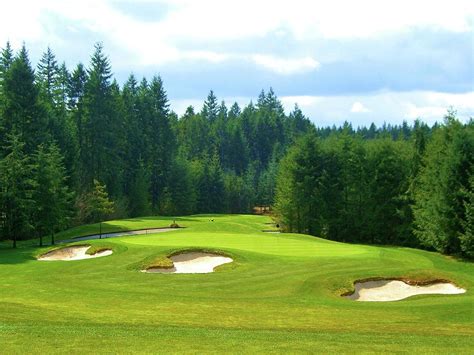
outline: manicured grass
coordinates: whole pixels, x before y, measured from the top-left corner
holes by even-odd
[[[259,352],[341,352],[345,353],[370,352],[470,353],[474,347],[474,265],[433,253],[412,249],[343,244],[303,235],[261,233],[268,227],[269,217],[222,215],[185,217],[175,219],[184,229],[152,235],[143,235],[88,241],[94,248],[109,247],[115,252],[110,256],[80,261],[60,262],[39,262],[33,257],[47,250],[24,246],[16,250],[1,248],[0,253],[0,353],[123,353],[191,352],[195,353],[224,352],[248,353]],[[339,296],[350,289],[354,280],[378,276],[387,277],[406,277],[414,279],[448,279],[467,290],[466,294],[418,296],[397,302],[355,302]],[[138,272],[142,266],[183,249],[219,250],[236,260],[221,267],[213,274],[149,274]],[[131,229],[165,227],[173,219],[151,218],[109,222],[111,226]],[[75,230],[84,233],[93,228],[85,226]],[[74,236],[69,230],[63,238]]]

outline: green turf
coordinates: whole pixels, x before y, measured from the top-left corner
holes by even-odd
[[[23,246],[16,250],[0,248],[0,353],[150,353],[173,352],[208,353],[298,352],[343,353],[363,352],[472,353],[474,344],[474,265],[433,253],[412,249],[343,244],[303,235],[262,233],[270,221],[268,217],[219,215],[177,218],[177,223],[187,228],[164,233],[87,241],[95,247],[111,247],[115,252],[111,256],[80,261],[37,262],[34,257],[49,249]],[[350,289],[354,280],[378,276],[420,279],[448,279],[469,290],[465,294],[417,296],[399,302],[357,302],[342,298],[340,294]],[[236,262],[222,266],[213,274],[146,274],[138,271],[147,263],[180,250],[194,248],[220,251],[233,257]],[[137,220],[111,221],[108,225],[126,229],[167,226],[170,218],[142,218]],[[92,226],[75,229],[82,234],[91,234]],[[61,237],[68,238],[74,235],[70,230]]]

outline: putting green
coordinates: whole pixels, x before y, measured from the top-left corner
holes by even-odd
[[[127,352],[340,352],[408,352],[469,353],[474,347],[474,265],[437,254],[408,248],[382,247],[338,243],[304,235],[263,233],[270,221],[268,217],[240,215],[176,217],[176,223],[186,228],[176,231],[86,241],[94,247],[114,249],[109,257],[63,262],[41,262],[34,259],[51,248],[34,248],[25,243],[15,251],[3,245],[0,249],[0,341],[2,353]],[[395,302],[355,302],[339,295],[353,288],[353,281],[372,277],[427,279],[447,279],[468,291],[462,295],[422,295]],[[151,260],[182,250],[220,251],[232,257],[235,262],[219,266],[213,274],[151,274],[139,272]],[[172,218],[149,218],[107,222],[102,227],[108,232],[132,229],[166,227]],[[62,240],[77,235],[94,234],[97,230],[96,225],[80,227],[57,236]]]

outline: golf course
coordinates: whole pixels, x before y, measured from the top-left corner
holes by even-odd
[[[176,353],[252,353],[256,352],[325,353],[471,353],[474,348],[474,263],[432,252],[402,247],[386,247],[340,243],[297,233],[267,233],[277,230],[270,217],[253,215],[195,215],[178,218],[151,217],[104,222],[101,227],[103,233],[121,232],[132,230],[155,229],[147,233],[77,241],[71,239],[99,233],[99,224],[80,226],[58,234],[55,246],[38,247],[37,240],[22,241],[16,250],[5,243],[0,245],[0,353]],[[393,302],[361,302],[342,296],[352,294],[356,280],[397,279],[420,285],[441,280],[462,288],[464,293],[418,295]],[[148,273],[146,268],[172,263],[168,257],[186,252],[202,252],[225,256],[226,263],[207,273]],[[52,250],[74,245],[89,246],[88,254],[109,250],[104,256],[81,260],[37,260]],[[180,228],[158,232],[156,228],[165,228],[177,223]]]

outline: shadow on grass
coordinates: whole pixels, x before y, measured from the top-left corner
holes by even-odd
[[[30,248],[18,248],[14,249],[10,247],[6,248],[3,244],[0,248],[0,264],[18,264],[30,261],[35,260],[34,254],[34,250]]]

